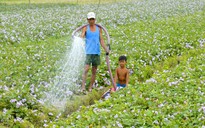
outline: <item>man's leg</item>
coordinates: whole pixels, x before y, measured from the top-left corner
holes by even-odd
[[[85,90],[85,84],[87,76],[87,74],[89,70],[90,65],[85,65],[84,71],[82,77],[82,90]]]
[[[90,84],[89,89],[89,91],[92,91],[92,88],[95,81],[97,69],[97,66],[92,66],[92,75]]]

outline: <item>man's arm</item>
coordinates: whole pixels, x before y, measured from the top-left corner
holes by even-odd
[[[83,27],[81,35],[81,38],[84,38],[85,36],[86,31],[86,27]]]
[[[109,50],[105,45],[104,40],[102,34],[102,28],[100,28],[100,43],[103,48],[106,52],[106,55],[108,53],[109,55]]]

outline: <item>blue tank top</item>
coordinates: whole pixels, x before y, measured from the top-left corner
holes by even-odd
[[[86,43],[85,48],[86,54],[96,54],[100,55],[100,34],[98,26],[96,26],[96,30],[97,31],[93,32],[90,30],[90,26],[88,24],[86,32],[86,37],[85,35],[86,39]]]

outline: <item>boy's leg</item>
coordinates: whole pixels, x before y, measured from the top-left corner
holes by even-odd
[[[85,65],[84,71],[82,77],[82,90],[85,90],[85,84],[87,76],[87,74],[89,70],[90,65]]]
[[[95,81],[97,69],[97,66],[92,66],[92,75],[90,84],[89,89],[89,91],[91,91],[94,83]]]

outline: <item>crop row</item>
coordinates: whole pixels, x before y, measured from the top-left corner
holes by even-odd
[[[78,26],[83,25],[86,21],[86,16],[87,12],[91,11],[95,11],[97,14],[97,21],[102,24],[109,28],[111,27],[115,27],[119,25],[124,25],[139,21],[145,21],[149,20],[152,21],[158,19],[166,18],[174,16],[188,15],[198,11],[202,10],[204,6],[204,1],[202,0],[195,1],[179,0],[178,1],[172,0],[158,0],[154,1],[148,0],[150,1],[139,1],[127,2],[108,4],[104,4],[99,6],[95,5],[55,5],[47,6],[27,5],[19,5],[17,8],[16,5],[8,5],[7,4],[8,8],[3,7],[6,5],[0,5],[3,9],[0,13],[1,24],[0,25],[0,38],[2,43],[18,43],[26,41],[35,41],[44,40],[48,37],[55,37],[70,36],[71,32]]]

